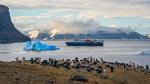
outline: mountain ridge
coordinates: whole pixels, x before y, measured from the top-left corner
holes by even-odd
[[[147,39],[147,37],[136,32],[132,30],[127,29],[123,29],[119,28],[118,29],[108,28],[99,28],[96,30],[92,31],[88,31],[88,32],[87,34],[83,33],[76,34],[70,33],[62,34],[58,33],[53,37],[51,38],[49,33],[47,32],[40,32],[38,36],[37,35],[37,39],[44,39],[46,38],[50,40],[53,39],[77,39],[75,38],[82,39],[86,38],[101,39]]]
[[[16,29],[13,23],[12,23],[9,11],[9,8],[8,7],[4,5],[0,5],[0,43],[7,43],[18,42],[22,42],[32,40],[30,38],[24,35]]]

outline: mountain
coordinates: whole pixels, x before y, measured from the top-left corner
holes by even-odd
[[[146,37],[150,38],[150,32],[149,34],[145,34]]]
[[[100,29],[95,32],[89,32],[89,33],[85,35],[86,34],[61,34],[55,35],[55,37],[53,38],[57,39],[61,39],[65,38],[66,39],[77,38],[84,39],[85,37],[97,39],[146,39],[148,38],[134,31],[131,31],[123,29]]]
[[[29,41],[30,39],[30,38],[26,36],[21,33],[15,28],[13,23],[12,23],[9,11],[9,8],[7,6],[1,5],[0,6],[0,43],[7,43],[16,42],[20,42]]]
[[[65,34],[61,34],[57,33],[53,38],[53,39],[74,39],[78,38],[82,39],[86,38],[101,39],[147,39],[147,37],[140,34],[134,31],[129,29],[125,29],[119,28],[118,29],[116,28],[117,29],[111,28],[97,28],[97,30],[92,31],[88,31],[86,35],[85,33],[77,34],[69,33]],[[46,32],[41,32],[37,37],[38,39],[42,39],[46,38],[50,40],[51,39],[52,39],[51,37],[50,39],[50,34]]]

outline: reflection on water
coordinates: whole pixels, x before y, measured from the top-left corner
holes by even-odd
[[[69,47],[65,45],[65,41],[46,41],[46,43],[50,44],[54,44],[58,46],[60,49],[61,50],[51,51],[39,51],[41,52],[33,51],[24,51],[23,48],[25,44],[26,43],[20,43],[4,44],[0,44],[0,60],[5,61],[10,61],[14,60],[17,56],[21,58],[21,57],[25,57],[28,59],[30,59],[32,57],[40,57],[43,59],[47,59],[53,57],[51,58],[62,59],[69,59],[67,58],[73,59],[78,56],[79,57],[81,58],[88,57],[92,56],[96,58],[103,58],[104,60],[111,61],[126,62],[126,63],[130,61],[143,65],[147,65],[146,64],[150,65],[150,55],[138,55],[139,52],[143,50],[150,50],[150,41],[130,40],[105,40],[104,43],[104,47]]]

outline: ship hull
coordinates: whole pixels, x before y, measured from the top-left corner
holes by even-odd
[[[87,42],[89,43],[85,42],[66,42],[66,45],[69,46],[103,46],[103,43],[99,42]]]

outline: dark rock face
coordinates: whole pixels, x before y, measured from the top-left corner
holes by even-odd
[[[30,39],[30,38],[26,36],[21,33],[15,28],[13,23],[12,22],[10,17],[9,8],[3,5],[0,5],[0,43],[7,43],[16,42],[20,42],[29,41]]]

